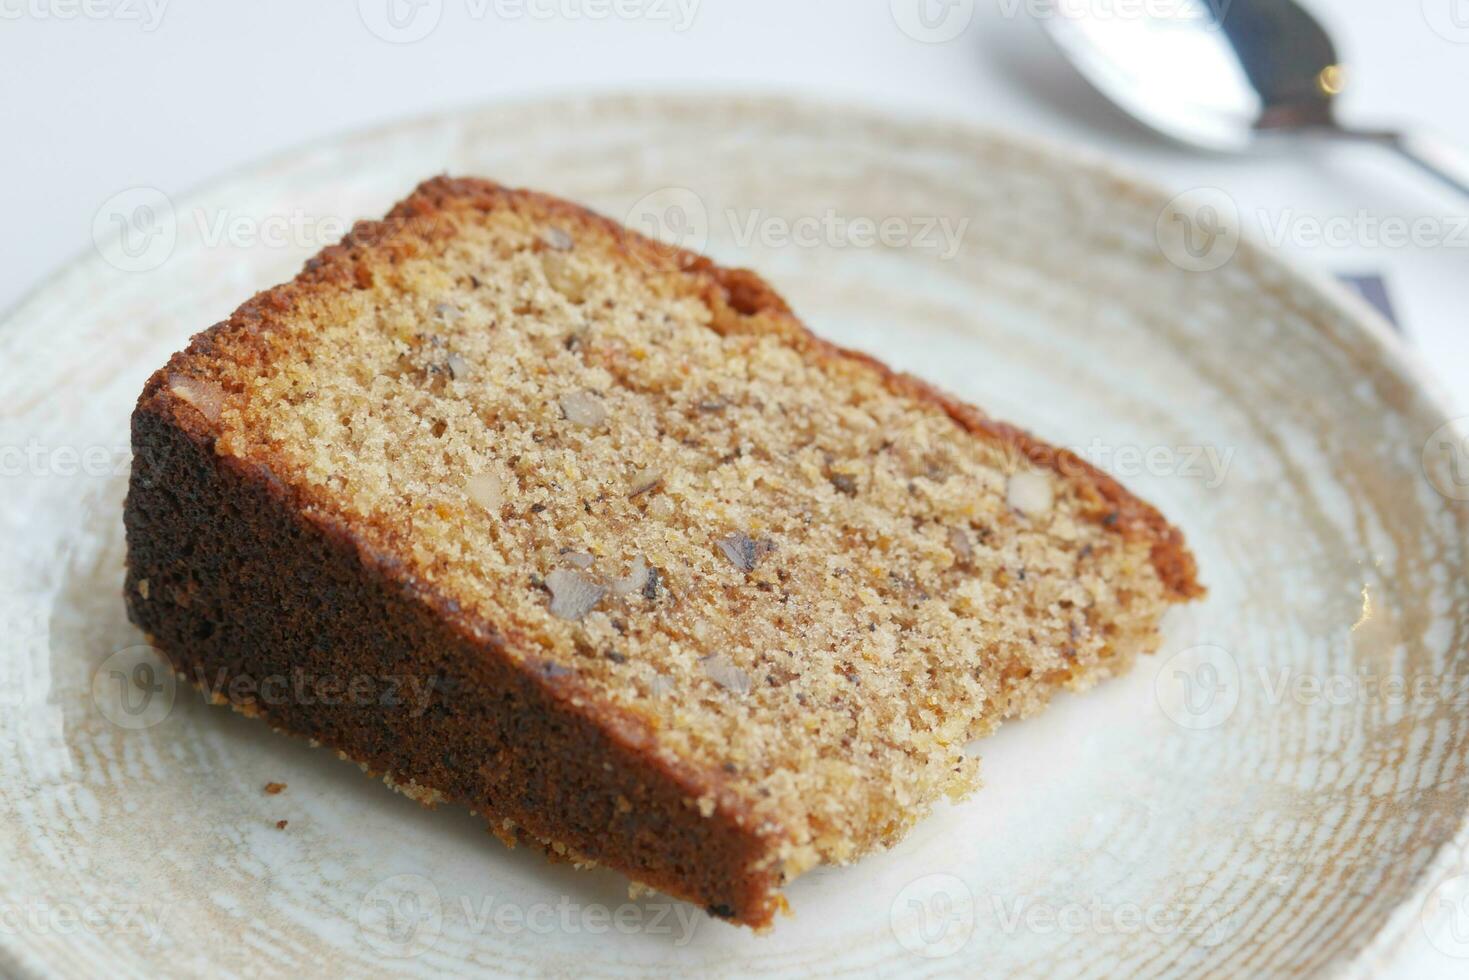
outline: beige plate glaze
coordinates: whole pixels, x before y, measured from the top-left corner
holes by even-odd
[[[1436,918],[1461,856],[1469,782],[1469,593],[1463,484],[1442,412],[1396,344],[1364,308],[1216,228],[1191,198],[1176,217],[1161,194],[1076,155],[967,129],[830,106],[708,96],[516,104],[408,123],[296,152],[172,203],[147,189],[124,192],[98,212],[98,248],[43,286],[1,328],[5,643],[0,656],[0,971],[105,975],[378,973],[661,974],[694,970],[729,976],[845,969],[924,974],[1075,976],[1369,971],[1411,930],[1430,929],[1441,949],[1464,952]],[[448,170],[554,191],[765,272],[821,333],[871,351],[1104,464],[1186,529],[1211,596],[1169,618],[1162,650],[1129,675],[982,743],[988,787],[963,804],[943,807],[893,851],[801,879],[788,892],[794,915],[760,938],[653,895],[629,902],[619,876],[552,866],[526,850],[507,851],[464,811],[426,811],[330,756],[171,688],[125,619],[120,593],[128,411],[148,372],[256,289],[287,278],[350,217],[378,215],[422,177]]]

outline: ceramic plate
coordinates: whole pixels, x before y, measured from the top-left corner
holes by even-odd
[[[748,975],[860,970],[892,975],[1160,976],[1365,972],[1420,929],[1447,955],[1469,954],[1469,934],[1453,929],[1469,784],[1469,474],[1462,441],[1397,344],[1365,307],[1240,240],[1228,197],[1203,188],[1174,199],[1076,154],[959,127],[789,100],[642,96],[500,106],[398,125],[302,150],[186,196],[125,188],[97,212],[94,250],[37,290],[0,328],[5,642],[0,655],[0,966],[17,973],[124,976],[353,974]],[[820,333],[888,359],[1090,458],[1162,508],[1190,537],[1210,596],[1168,619],[1162,649],[1133,673],[982,742],[987,787],[967,801],[939,809],[894,850],[801,879],[788,892],[794,915],[759,937],[655,895],[632,900],[618,875],[575,871],[499,845],[466,811],[423,809],[335,758],[176,689],[125,617],[121,595],[128,414],[146,376],[193,333],[222,318],[253,291],[285,279],[356,217],[378,215],[426,175],[484,174],[584,201],[640,228],[763,271]]]

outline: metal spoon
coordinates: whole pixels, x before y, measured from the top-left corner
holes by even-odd
[[[1361,129],[1344,125],[1335,117],[1334,100],[1345,84],[1346,74],[1331,40],[1321,25],[1293,0],[1181,0],[1172,4],[1138,4],[1127,10],[1108,4],[1055,3],[1041,20],[1063,53],[1096,88],[1143,123],[1181,142],[1218,151],[1243,152],[1282,134],[1332,137],[1369,143],[1392,149],[1469,196],[1469,157],[1433,136],[1390,129]]]

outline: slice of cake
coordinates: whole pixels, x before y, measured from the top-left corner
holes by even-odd
[[[217,700],[326,746],[426,803],[448,800],[475,808],[504,841],[529,840],[568,860],[605,866],[741,924],[769,925],[784,883],[819,862],[845,862],[898,838],[938,799],[962,796],[978,784],[966,743],[1042,706],[1059,688],[1083,688],[1156,646],[1163,610],[1202,592],[1180,534],[1152,508],[1088,465],[878,362],[813,337],[759,277],[648,241],[573,204],[477,180],[436,179],[310,262],[296,280],[258,295],[150,378],[132,418],[134,462],[126,510],[129,611],[181,676]]]

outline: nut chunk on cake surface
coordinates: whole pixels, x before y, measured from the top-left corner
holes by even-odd
[[[1085,687],[1154,647],[1164,608],[1202,593],[1182,537],[1153,509],[1086,464],[870,359],[815,338],[758,276],[651,242],[563,200],[478,180],[438,178],[313,260],[294,281],[260,294],[195,340],[149,380],[133,417],[134,468],[126,509],[129,612],[185,679],[274,726],[330,747],[420,799],[469,804],[507,841],[526,840],[573,861],[598,864],[757,928],[769,924],[785,883],[814,864],[844,862],[897,839],[935,802],[978,785],[965,743],[1043,705],[1057,689]]]

